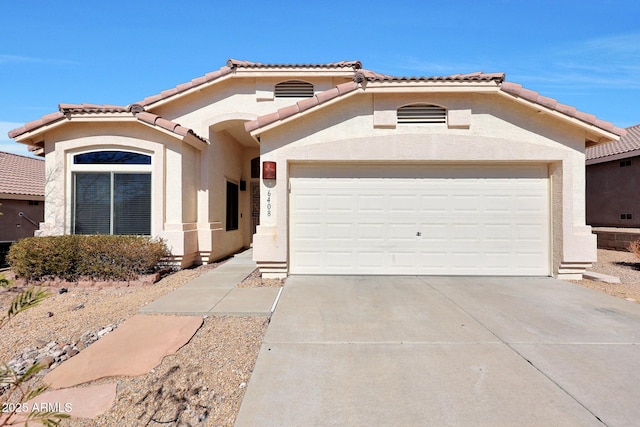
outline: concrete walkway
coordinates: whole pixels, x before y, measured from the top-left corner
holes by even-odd
[[[640,412],[640,305],[573,284],[549,278],[381,277],[290,276],[274,313],[234,426],[504,426],[637,426]]]
[[[252,259],[252,250],[250,249],[236,255],[231,259],[209,272],[140,309],[138,313],[147,314],[213,315],[266,316],[270,316],[276,298],[280,289],[276,288],[237,288],[237,285],[257,268],[255,263]]]

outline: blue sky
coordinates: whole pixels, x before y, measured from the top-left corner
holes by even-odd
[[[56,110],[59,103],[89,103],[126,105],[222,67],[228,58],[270,63],[310,63],[360,59],[366,69],[399,76],[429,76],[478,71],[505,72],[508,80],[625,128],[640,122],[640,3],[636,0],[569,0],[405,1],[397,3],[386,1],[277,1],[110,0],[101,2],[19,0],[0,3],[3,18],[0,31],[0,150],[26,154],[26,148],[9,140],[7,131]]]

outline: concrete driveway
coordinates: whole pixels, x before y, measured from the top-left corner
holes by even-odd
[[[549,278],[522,278],[293,276],[288,279],[263,344],[235,426],[420,426],[431,425],[516,426],[636,426],[640,419],[640,304],[618,299],[573,284]]]

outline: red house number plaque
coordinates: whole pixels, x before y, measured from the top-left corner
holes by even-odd
[[[276,162],[269,161],[265,161],[264,163],[263,161],[263,172],[262,170],[263,179],[276,179]]]

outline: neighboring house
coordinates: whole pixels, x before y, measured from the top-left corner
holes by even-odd
[[[22,238],[34,236],[39,224],[44,218],[45,161],[38,159],[0,151],[0,214],[0,263],[0,267],[6,266],[5,261],[5,256],[10,244]]]
[[[253,244],[253,256],[265,277],[307,274],[535,275],[577,278],[596,258],[596,239],[585,222],[584,154],[586,145],[615,141],[624,130],[510,82],[501,74],[477,73],[436,77],[392,77],[362,69],[359,61],[318,64],[266,64],[231,60],[221,69],[127,106],[61,104],[58,111],[10,132],[15,141],[36,147],[46,159],[48,174],[46,212],[41,234],[86,233],[118,233],[152,235],[165,238],[182,266],[221,257]]]
[[[587,223],[592,226],[605,227],[629,227],[640,228],[640,124],[625,129],[628,132],[617,141],[586,148],[586,155],[586,213]]]

